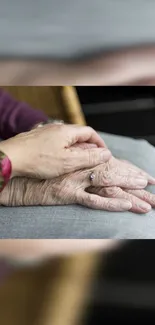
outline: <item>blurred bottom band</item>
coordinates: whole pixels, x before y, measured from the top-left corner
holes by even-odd
[[[118,242],[103,240],[99,243],[103,245],[95,245],[95,239],[93,245],[84,246],[85,241],[79,240],[79,249],[65,253],[50,255],[48,259],[31,259],[30,263],[25,262],[23,263],[12,263],[13,260],[6,259],[12,268],[12,274],[8,268],[5,281],[1,281],[0,292],[0,311],[2,324],[23,325],[46,325],[50,324],[61,325],[82,325],[101,324],[105,321],[115,320],[120,321],[135,321],[143,319],[148,320],[155,319],[155,265],[154,261],[155,241],[137,240]],[[65,243],[74,247],[75,243],[78,245],[78,241],[69,240]],[[57,240],[62,248],[63,241]],[[6,270],[3,263],[3,277]],[[51,241],[47,241],[48,245]]]

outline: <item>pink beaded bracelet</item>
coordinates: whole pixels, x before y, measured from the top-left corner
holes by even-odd
[[[2,191],[5,186],[9,181],[11,177],[12,169],[11,161],[9,159],[1,150],[0,152],[0,191]]]

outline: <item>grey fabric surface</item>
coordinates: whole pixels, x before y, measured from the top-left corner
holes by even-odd
[[[155,210],[153,210],[147,214],[143,215],[140,215],[129,212],[122,213],[99,211],[93,210],[79,206],[60,206],[56,207],[38,207],[8,208],[0,207],[0,237],[3,238],[81,238],[117,238],[121,239],[138,238],[155,238]],[[150,173],[155,177],[155,148],[145,141],[141,140],[135,140],[127,138],[100,133],[116,157],[129,160]],[[155,186],[149,189],[155,194]]]
[[[0,0],[0,55],[26,55],[45,56],[61,58],[68,58],[77,56],[108,48],[112,48],[145,43],[155,42],[155,0],[63,0]]]

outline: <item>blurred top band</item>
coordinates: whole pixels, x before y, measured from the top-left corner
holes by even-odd
[[[62,59],[78,58],[105,50],[127,47],[136,45],[136,46],[155,43],[155,1],[133,0],[128,1],[118,0],[81,0],[77,1],[73,0],[33,0],[35,1],[27,0],[23,1],[19,0],[2,0],[0,14],[0,56],[17,57],[30,57]]]

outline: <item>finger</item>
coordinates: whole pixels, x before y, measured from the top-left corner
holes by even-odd
[[[146,179],[135,177],[121,176],[116,176],[114,180],[110,181],[113,183],[113,186],[118,186],[123,188],[132,189],[139,189],[144,188],[146,187],[148,182],[147,181]],[[110,183],[109,186],[111,185]]]
[[[106,146],[104,141],[94,129],[90,127],[86,126],[72,125],[70,125],[66,127],[69,128],[68,131],[70,131],[71,136],[68,141],[69,141],[69,146],[73,145],[78,142],[79,143],[81,143],[86,142],[95,144],[99,147],[101,147],[105,148]],[[67,131],[67,129],[65,130]]]
[[[130,189],[138,189],[145,188],[147,185],[147,180],[142,178],[134,177],[123,176],[117,175],[114,173],[108,171],[108,172],[100,170],[95,170],[95,168],[93,172],[94,176],[92,180],[92,186],[102,187],[103,186],[117,186]]]
[[[99,209],[107,211],[116,211],[120,212],[123,211],[127,211],[131,209],[132,205],[128,200],[120,199],[113,199],[101,197],[97,195],[91,194],[84,191],[80,191],[80,194],[79,194],[77,203],[88,207],[94,209]]]
[[[69,148],[71,149],[66,149],[69,151],[66,151],[67,168],[67,172],[74,171],[85,168],[91,168],[103,163],[107,162],[110,158],[111,156],[111,152],[107,149],[96,148],[88,149],[82,150],[84,149]],[[68,162],[69,160],[69,164]]]
[[[149,174],[143,170],[136,166],[135,166],[129,162],[125,162],[127,163],[131,165],[131,166],[135,168],[135,170],[139,171],[141,175],[147,177],[149,185],[150,184],[155,185],[155,178],[153,177]]]
[[[130,163],[131,162],[121,161],[119,160],[120,165],[118,166],[120,166],[122,170],[128,171],[129,176],[130,175],[135,174],[140,175],[138,176],[144,178],[148,179],[148,175],[147,173],[136,166]]]
[[[123,160],[121,161],[129,165],[135,170],[139,171],[139,173],[143,176],[147,177],[149,184],[155,185],[155,178],[153,177],[149,174],[138,167],[134,165],[130,162],[125,160]]]
[[[128,201],[132,204],[131,210],[132,212],[141,213],[146,213],[150,211],[152,206],[141,199],[140,199],[133,194],[135,191],[130,191],[130,193],[127,191],[122,190],[120,187],[111,187],[97,188],[91,187],[90,189],[89,187],[89,192],[97,194],[104,197],[119,199],[124,199]],[[143,192],[143,190],[138,191],[141,192]]]
[[[147,180],[147,176],[144,174],[145,175],[141,175],[140,171],[135,169],[131,166],[128,164],[126,164],[121,161],[117,159],[116,159],[112,156],[108,164],[103,164],[102,167],[102,172],[110,173],[110,175],[113,175],[113,180],[115,175],[120,176],[125,176],[137,178],[142,178]],[[101,166],[99,166],[98,171],[101,171]]]
[[[72,146],[72,148],[87,149],[97,148],[97,146],[98,145],[89,143],[85,142],[87,143],[77,143]]]
[[[116,174],[120,176],[125,176],[129,177],[142,178],[147,180],[148,183],[148,178],[145,172],[143,175],[140,171],[130,167],[129,165],[125,164],[119,164],[118,167],[115,167],[111,168],[111,172]],[[106,171],[106,167],[105,165],[105,169]],[[104,165],[103,168],[104,170]],[[110,172],[110,169],[109,170]]]
[[[144,201],[151,205],[154,209],[155,207],[155,194],[153,194],[147,191],[143,190],[126,190],[126,192],[131,194]]]

